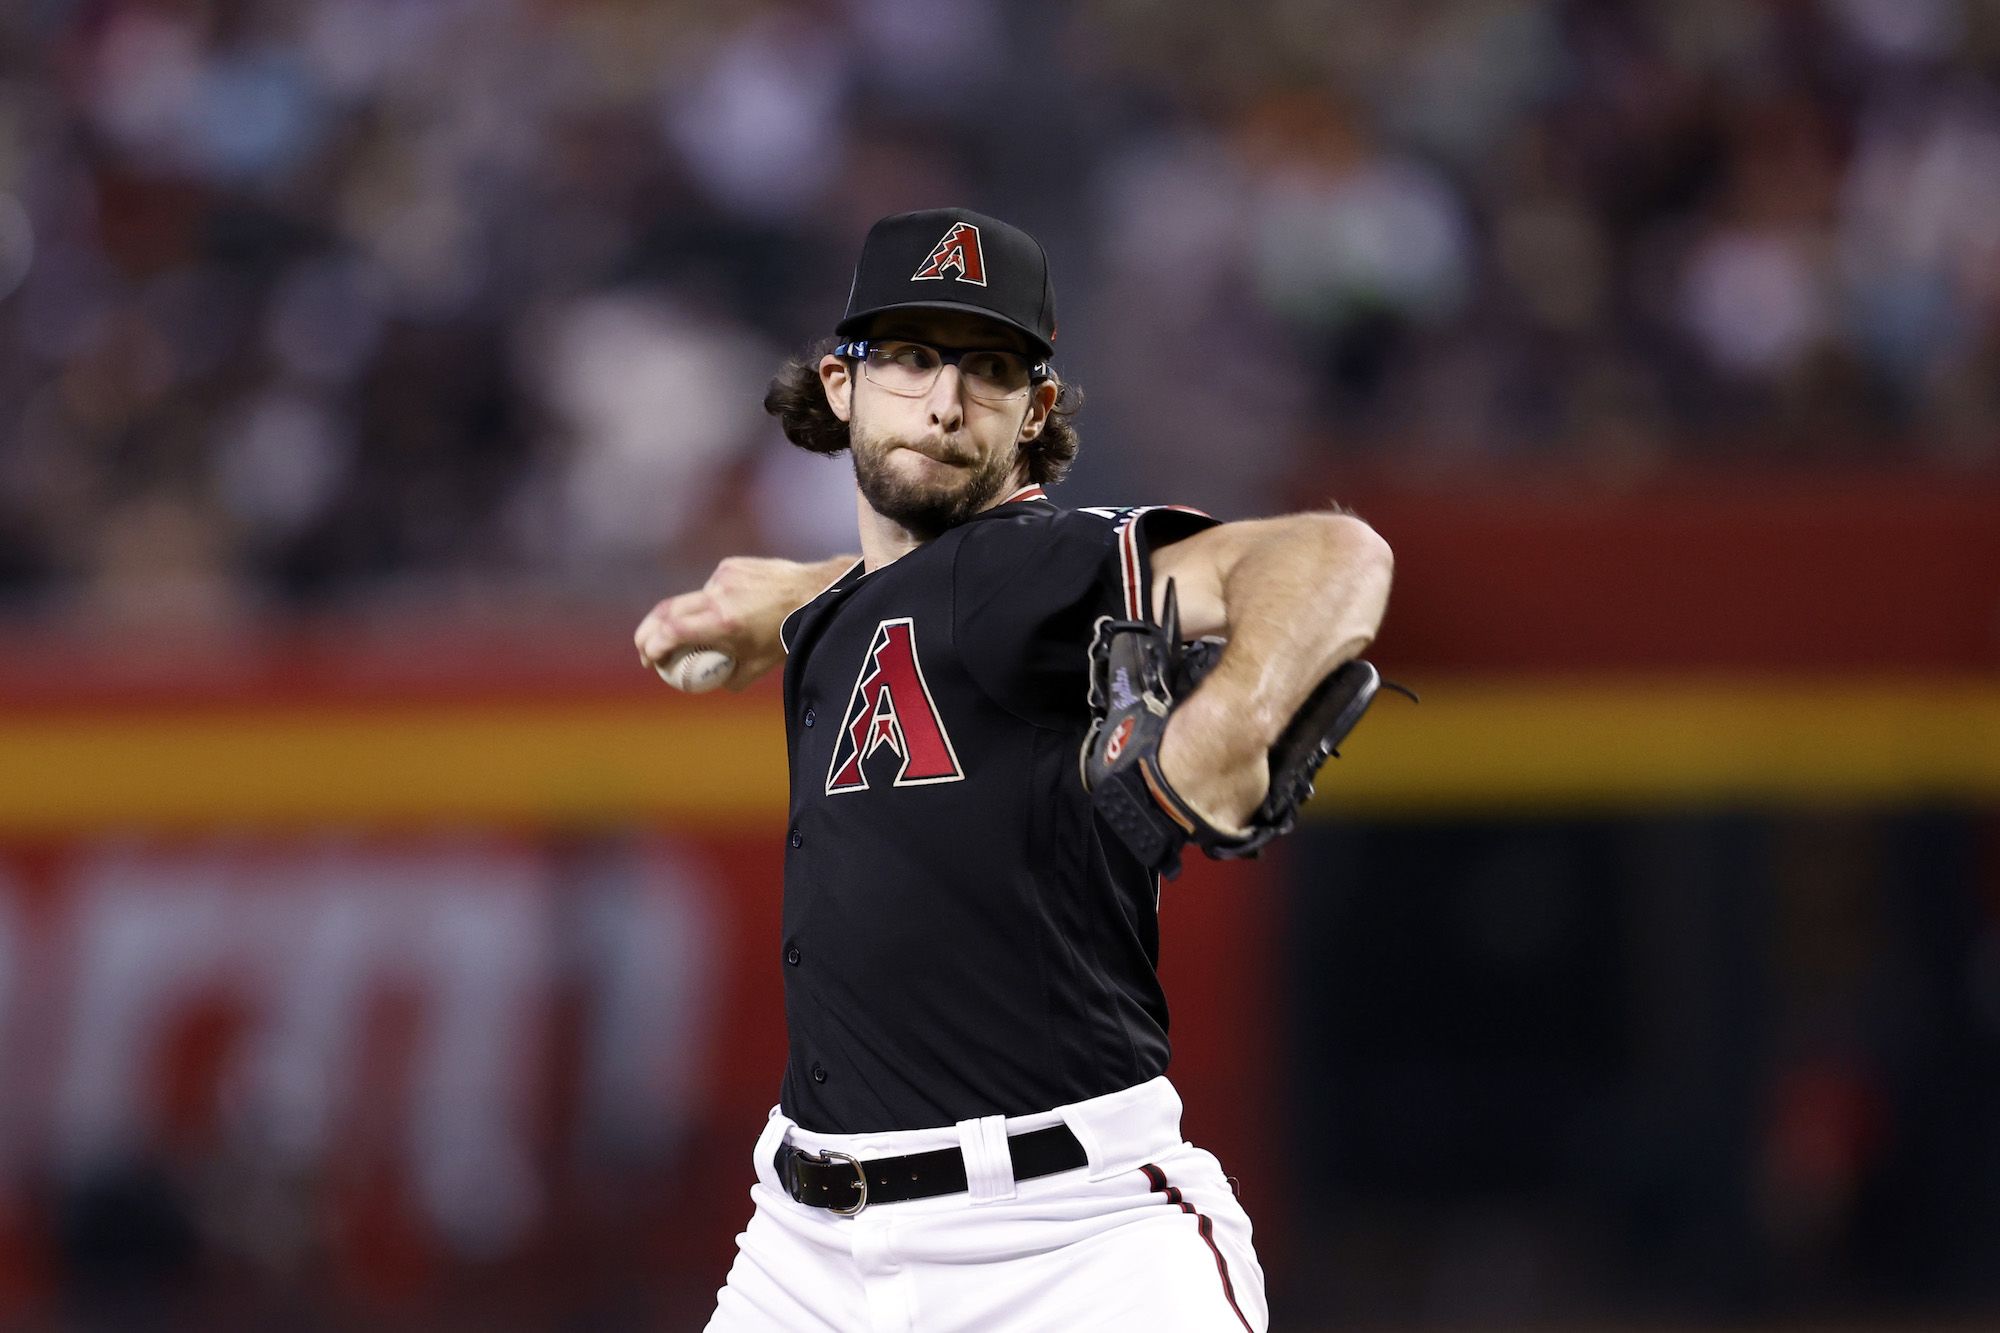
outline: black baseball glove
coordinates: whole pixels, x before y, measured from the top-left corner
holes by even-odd
[[[1213,859],[1248,857],[1295,826],[1298,807],[1313,795],[1315,774],[1361,718],[1384,683],[1373,665],[1358,659],[1342,664],[1320,682],[1269,750],[1269,791],[1240,837],[1208,825],[1173,789],[1158,766],[1159,745],[1172,710],[1218,662],[1224,644],[1215,638],[1181,643],[1175,590],[1169,580],[1162,624],[1100,617],[1090,650],[1090,706],[1096,718],[1081,750],[1082,779],[1098,813],[1145,865],[1170,877],[1178,874],[1181,850],[1190,839]],[[1412,692],[1392,684],[1387,686],[1414,699]]]

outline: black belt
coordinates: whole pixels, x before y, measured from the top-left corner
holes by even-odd
[[[773,1159],[779,1180],[795,1201],[845,1215],[854,1215],[871,1203],[891,1203],[967,1191],[969,1185],[961,1151],[954,1147],[895,1157],[862,1161],[839,1151],[816,1153],[781,1143]],[[1088,1165],[1087,1152],[1071,1130],[1061,1124],[1007,1138],[1015,1181],[1028,1180]]]

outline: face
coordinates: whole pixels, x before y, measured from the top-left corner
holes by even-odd
[[[820,364],[821,380],[834,413],[847,422],[858,487],[867,503],[878,513],[927,540],[1002,499],[1026,478],[1022,446],[1040,433],[1059,391],[1054,383],[1034,384],[1022,398],[997,404],[967,394],[958,366],[945,365],[928,391],[917,398],[896,394],[878,385],[850,363],[828,355]],[[1034,357],[1024,337],[1003,324],[961,311],[914,311],[885,315],[868,333],[874,339],[906,339],[946,348],[1010,348]]]

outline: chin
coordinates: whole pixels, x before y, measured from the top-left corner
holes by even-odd
[[[980,507],[977,503],[968,504],[963,493],[942,493],[932,490],[898,489],[863,490],[864,497],[874,510],[915,535],[927,539],[937,536],[971,516]]]
[[[934,537],[984,508],[999,494],[1009,476],[1006,469],[977,470],[960,466],[938,464],[910,451],[895,450],[888,457],[856,455],[856,481],[866,502],[878,513],[921,537]],[[915,465],[896,461],[897,453],[911,453]]]

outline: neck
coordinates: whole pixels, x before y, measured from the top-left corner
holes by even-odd
[[[929,538],[918,534],[873,509],[856,488],[856,500],[860,543],[866,572],[872,572],[891,563],[927,542]],[[1031,486],[1024,475],[1018,471],[1008,485],[977,512],[983,512],[1005,502]]]
[[[856,496],[860,542],[865,567],[868,572],[873,572],[922,545],[925,539],[873,509],[857,489]]]

